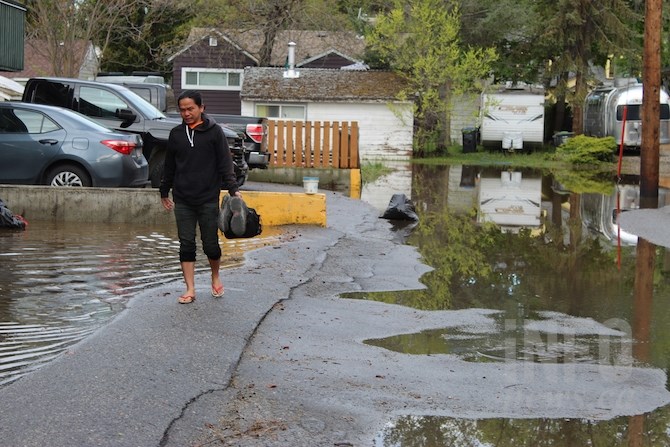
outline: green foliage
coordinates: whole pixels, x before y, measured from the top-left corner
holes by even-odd
[[[539,78],[538,73],[544,69],[545,55],[538,52],[535,31],[535,25],[538,21],[536,9],[532,0],[460,0],[461,20],[461,38],[464,45],[483,48],[494,47],[500,57],[491,65],[496,80],[504,81],[536,83]]]
[[[575,73],[575,86],[570,86],[564,82],[559,82],[555,90],[555,97],[565,97],[577,119],[588,89],[587,84],[591,72],[590,66],[594,61],[603,67],[610,54],[632,56],[641,51],[641,42],[634,27],[643,19],[631,9],[631,3],[625,0],[541,0],[534,3],[540,19],[536,23],[536,48],[550,64],[547,64],[545,76],[547,83],[553,78],[560,77],[566,73]],[[573,120],[573,130],[578,131],[581,127],[581,120]]]
[[[183,2],[155,2],[143,1],[136,4],[128,14],[127,23],[121,24],[113,29],[109,36],[109,43],[104,51],[101,64],[102,71],[117,71],[127,73],[134,71],[150,71],[162,73],[165,77],[172,77],[172,67],[168,59],[184,42],[191,28],[187,25],[195,13],[194,0]]]
[[[366,162],[361,165],[361,175],[363,184],[371,183],[383,176],[388,174],[394,170],[386,166],[380,162]]]
[[[615,153],[617,147],[614,138],[610,137],[599,138],[582,135],[578,135],[568,140],[557,148],[555,155],[556,159],[566,161],[574,165],[596,165],[602,162],[611,162]]]
[[[456,446],[477,445],[502,447],[595,446],[626,447],[632,445],[665,445],[667,440],[666,430],[670,421],[670,410],[665,406],[653,412],[636,416],[624,416],[606,420],[594,420],[574,418],[555,418],[519,419],[497,418],[469,419],[438,416],[401,416],[385,429],[381,436],[384,445],[423,446]],[[505,405],[521,404],[523,395],[519,395],[519,401],[505,401]],[[636,423],[645,428],[641,430],[636,429]]]
[[[462,49],[460,39],[460,15],[457,8],[445,6],[442,0],[414,0],[410,2],[396,0],[392,11],[378,15],[375,27],[367,37],[369,50],[378,56],[374,59],[384,66],[390,66],[408,80],[408,88],[399,94],[401,98],[415,98],[415,119],[419,129],[416,133],[421,151],[424,143],[429,142],[433,132],[437,133],[438,147],[446,144],[449,129],[445,119],[450,109],[450,97],[468,90],[481,88],[478,82],[490,73],[491,64],[497,57],[494,49]]]
[[[609,170],[605,172],[598,170],[589,169],[581,170],[566,170],[560,169],[553,174],[556,182],[561,185],[564,190],[576,193],[596,193],[608,195],[613,193],[614,185],[612,181],[612,174]]]
[[[488,150],[479,146],[477,152],[471,153],[464,153],[461,145],[452,145],[447,147],[445,151],[435,155],[440,155],[429,158],[414,158],[412,162],[418,164],[432,165],[455,164],[467,165],[490,166],[505,166],[543,168],[558,168],[566,166],[567,164],[552,158],[553,150],[536,150],[532,152],[518,152],[510,153],[499,150]]]

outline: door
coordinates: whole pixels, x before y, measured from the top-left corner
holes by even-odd
[[[0,182],[28,184],[39,184],[44,170],[48,164],[60,151],[67,133],[55,122],[41,112],[11,107],[1,107],[0,112]]]

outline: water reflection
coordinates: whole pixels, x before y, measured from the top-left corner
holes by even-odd
[[[375,340],[369,342],[396,350],[428,346],[435,352],[454,353],[454,348],[467,360],[486,361],[495,358],[543,361],[555,359],[598,363],[602,361],[598,352],[606,336],[612,352],[608,362],[615,364],[630,363],[626,358],[633,342],[633,323],[640,306],[634,306],[633,288],[636,268],[636,239],[622,240],[616,221],[617,212],[637,208],[636,178],[630,177],[618,185],[613,178],[590,187],[598,191],[575,193],[566,189],[567,178],[529,170],[417,165],[413,167],[412,199],[422,218],[406,241],[417,246],[425,262],[435,269],[421,278],[427,289],[419,290],[346,294],[349,298],[370,299],[428,310],[483,308],[501,310],[497,329],[484,337],[453,329],[415,334],[401,334],[386,340]],[[666,369],[668,361],[663,346],[667,337],[664,329],[670,321],[670,288],[663,272],[656,272],[654,286],[655,300],[649,304],[653,318],[649,324],[650,356],[642,361]],[[513,354],[504,352],[509,341],[520,330],[527,343],[516,343],[517,349]],[[667,194],[663,189],[660,195],[665,202]],[[538,341],[532,348],[529,339]]]
[[[578,178],[572,173],[545,174],[530,170],[468,168],[456,166],[435,167],[414,165],[411,197],[420,215],[420,223],[406,240],[417,247],[426,263],[436,269],[422,277],[426,290],[347,294],[349,298],[378,300],[427,310],[481,308],[500,310],[495,326],[481,331],[466,327],[446,328],[365,341],[366,343],[403,353],[430,355],[444,352],[468,361],[558,363],[585,363],[653,366],[668,371],[670,292],[667,264],[670,257],[666,251],[619,229],[617,220],[620,213],[640,207],[638,179]],[[665,407],[651,413],[603,421],[572,419],[462,419],[433,416],[407,416],[396,419],[376,438],[376,446],[449,446],[492,445],[500,446],[651,445],[670,445],[670,408]],[[670,195],[661,188],[658,203],[667,205]]]
[[[41,366],[96,329],[123,308],[124,304],[135,291],[182,278],[177,255],[178,242],[174,225],[158,226],[88,224],[84,227],[74,224],[58,224],[36,221],[31,223],[25,232],[0,231],[0,373],[0,387]],[[280,231],[268,227],[261,238],[222,241],[224,251],[223,268],[241,265],[244,251],[276,242]],[[199,273],[209,269],[204,259],[199,259],[196,269]]]
[[[425,447],[460,447],[483,446],[510,447],[537,447],[541,446],[554,447],[595,446],[621,447],[638,446],[668,446],[667,430],[670,425],[670,410],[666,409],[641,416],[632,425],[630,417],[621,417],[605,421],[566,418],[554,419],[513,419],[503,418],[481,419],[463,419],[444,417],[425,417],[407,416],[399,418],[385,428],[375,441],[375,446],[380,447],[418,446]]]

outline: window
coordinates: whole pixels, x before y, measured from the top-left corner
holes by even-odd
[[[243,69],[218,69],[196,68],[182,68],[182,89],[194,88],[208,90],[241,90]]]
[[[16,109],[14,112],[17,118],[18,118],[22,121],[26,128],[28,133],[33,134],[40,134],[49,132],[60,129],[58,125],[46,116],[36,112]]]
[[[61,82],[41,80],[37,80],[29,84],[34,87],[32,94],[31,102],[42,104],[53,105],[68,108],[70,108],[73,92],[72,86]]]
[[[306,108],[304,105],[284,104],[257,104],[255,108],[256,110],[255,116],[280,119],[305,120],[306,116]]]
[[[641,120],[641,105],[629,105],[625,107],[627,107],[626,120],[628,121],[637,120]],[[666,120],[670,119],[670,106],[667,104],[660,104],[660,120]],[[623,112],[624,106],[620,104],[617,108],[617,121],[623,121]]]
[[[79,93],[80,99],[79,109],[80,113],[91,117],[110,118],[115,118],[117,109],[131,109],[120,97],[107,90],[95,87],[82,86]]]
[[[0,133],[24,133],[37,134],[46,133],[60,128],[56,123],[41,113],[37,112],[18,109],[2,108],[0,111]]]

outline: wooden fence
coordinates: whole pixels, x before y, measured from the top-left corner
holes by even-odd
[[[268,120],[268,150],[271,154],[270,161],[270,166],[275,167],[335,168],[346,169],[359,168],[359,130],[357,122],[284,121]]]

